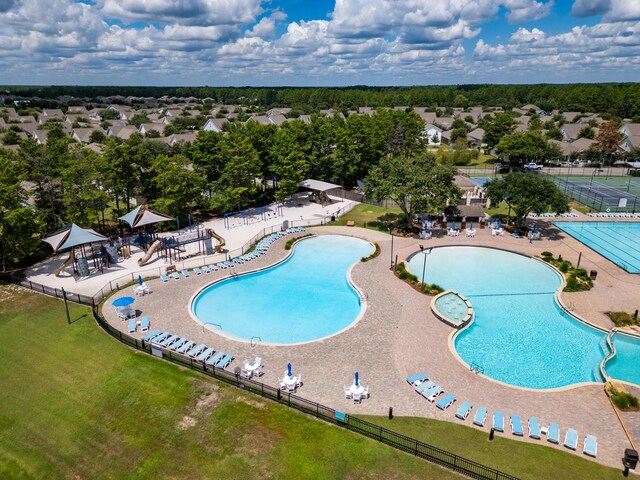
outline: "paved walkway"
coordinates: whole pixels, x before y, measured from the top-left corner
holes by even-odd
[[[380,232],[350,227],[319,227],[311,230],[320,234],[337,233],[357,236],[379,243],[382,255],[369,262],[356,264],[352,271],[353,280],[368,296],[366,313],[357,325],[334,337],[304,345],[284,346],[251,345],[224,337],[194,321],[189,314],[189,301],[197,290],[217,278],[227,275],[227,271],[201,275],[164,284],[157,280],[150,281],[154,293],[136,301],[136,308],[152,319],[151,329],[165,329],[237,356],[230,370],[244,358],[262,357],[265,365],[264,382],[275,386],[287,363],[292,361],[294,373],[303,375],[304,385],[298,392],[301,396],[350,413],[386,415],[391,405],[395,415],[418,416],[463,423],[454,418],[455,406],[444,413],[417,395],[403,379],[410,374],[426,370],[447,391],[454,392],[460,401],[468,400],[476,406],[487,406],[490,415],[495,410],[520,415],[525,425],[527,417],[538,417],[543,424],[554,420],[561,425],[561,441],[568,426],[580,432],[578,455],[582,456],[582,440],[587,432],[598,437],[598,461],[611,466],[621,467],[620,457],[629,443],[600,384],[589,384],[564,390],[548,391],[525,390],[502,384],[472,372],[458,360],[448,348],[452,329],[434,317],[429,310],[430,297],[424,296],[394,277],[388,267],[392,255],[390,237]],[[395,236],[393,255],[402,260],[418,250],[418,244],[496,246],[531,255],[547,250],[576,262],[579,250],[583,252],[581,266],[599,271],[594,289],[588,293],[562,294],[564,304],[573,304],[577,314],[603,327],[610,328],[612,323],[602,313],[614,304],[619,309],[631,309],[640,289],[640,277],[628,274],[552,226],[539,221],[544,239],[530,244],[527,240],[508,237],[491,237],[489,229],[479,230],[476,239],[437,237],[427,242]],[[362,383],[370,386],[371,398],[358,405],[344,399],[343,386],[351,384],[354,370],[360,371]],[[237,272],[272,264],[284,258],[284,238],[272,245],[268,254],[249,264],[236,267]],[[126,325],[115,317],[113,309],[107,306],[104,312],[110,322],[124,330]],[[548,442],[525,439],[520,440],[551,446]],[[489,420],[483,429],[489,434]],[[504,437],[515,438],[509,432]],[[470,418],[464,424],[471,425]]]

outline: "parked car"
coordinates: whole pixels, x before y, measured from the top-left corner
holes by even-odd
[[[523,168],[526,170],[541,170],[543,169],[543,165],[541,164],[532,163],[528,163],[523,166]]]
[[[494,166],[495,172],[498,173],[509,173],[510,169],[509,165],[505,165],[501,163],[495,163]]]

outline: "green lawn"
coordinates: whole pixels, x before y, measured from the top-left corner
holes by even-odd
[[[70,303],[73,325],[67,325],[62,302],[32,293],[16,292],[14,286],[0,286],[0,430],[0,479],[192,478],[223,479],[302,478],[316,479],[353,478],[460,478],[446,470],[380,444],[225,385],[129,349],[102,332],[92,319],[88,309]]]
[[[330,225],[345,226],[348,221],[354,221],[356,226],[362,227],[366,225],[367,228],[388,232],[387,225],[400,218],[404,221],[404,215],[399,208],[385,208],[367,204],[360,204],[333,222],[327,223]]]
[[[70,303],[73,325],[67,325],[62,302],[0,284],[0,430],[0,479],[126,478],[202,478],[213,479],[290,478],[329,479],[340,478],[447,479],[460,478],[449,471],[360,436],[306,416],[284,407],[125,347],[99,329],[88,309]],[[620,472],[557,449],[498,438],[489,443],[485,432],[452,423],[418,418],[366,417],[373,422],[523,478],[620,478]]]

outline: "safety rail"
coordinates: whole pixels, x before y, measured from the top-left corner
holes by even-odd
[[[602,381],[606,381],[610,378],[606,370],[606,363],[617,354],[616,350],[612,340],[613,336],[617,331],[617,328],[614,327],[606,336],[605,338],[601,340],[601,346],[606,357],[599,363],[600,376],[602,377]],[[608,355],[602,346],[603,340],[608,350]]]
[[[478,374],[479,373],[484,374],[484,368],[480,365],[476,363],[472,363],[470,366],[470,371],[474,372]]]

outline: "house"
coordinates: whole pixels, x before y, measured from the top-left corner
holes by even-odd
[[[276,112],[268,115],[269,120],[275,125],[279,126],[281,125],[288,120],[283,114],[279,113]]]
[[[298,118],[299,121],[300,119],[303,123],[307,124],[310,124],[311,122],[311,116],[309,115],[300,115]]]
[[[229,121],[225,118],[216,118],[212,119],[208,119],[203,128],[204,131],[213,131],[219,133],[223,131],[225,125]]]
[[[93,122],[101,122],[102,118],[99,114],[99,109],[95,108],[88,111],[87,110],[88,119]]]
[[[109,105],[108,109],[118,112],[120,120],[128,121],[134,116],[136,112],[127,106],[117,105]]]
[[[252,115],[247,121],[247,123],[251,121],[255,122],[262,125],[273,125],[273,123],[269,118],[269,117],[261,115],[255,116]]]
[[[582,157],[585,152],[593,145],[597,142],[583,137],[572,142],[565,140],[560,141],[550,140],[551,143],[559,147],[562,154],[562,160],[567,161],[572,161]]]
[[[126,126],[110,126],[107,131],[107,137],[114,137],[119,138],[125,140],[129,138],[134,134],[139,133],[137,128],[131,124]]]
[[[427,112],[423,110],[421,111],[416,111],[422,120],[427,124],[432,124],[436,123],[437,119],[437,116],[435,112]]]
[[[563,135],[566,140],[571,142],[579,138],[580,131],[584,128],[588,126],[588,125],[576,123],[574,124],[564,124],[560,129]],[[594,130],[594,135],[597,135],[599,130],[596,126],[593,130]]]
[[[277,114],[286,115],[290,113],[292,109],[287,107],[282,107],[284,108],[274,108],[267,111],[267,115],[270,116],[274,114]]]
[[[192,143],[196,140],[197,132],[188,132],[190,133],[178,134],[174,134],[169,137],[167,141],[168,145],[172,147],[181,142],[187,142]]]
[[[19,125],[20,129],[25,132],[28,136],[33,136],[33,133],[38,129],[38,125],[34,122],[32,123],[24,123]]]
[[[442,143],[449,145],[451,145],[452,141],[452,130],[447,130],[442,132],[440,138]]]
[[[44,118],[41,123],[45,123],[48,119],[52,119],[53,118],[61,120],[64,118],[64,114],[61,109],[44,109],[39,117],[39,121],[40,121],[40,117],[44,117]]]
[[[32,135],[32,139],[33,137],[39,145],[44,145],[47,143],[47,139],[49,131],[50,130],[35,130]]]
[[[90,138],[92,133],[95,131],[101,131],[97,128],[74,128],[71,133],[71,137],[78,142],[87,145],[91,142]]]
[[[579,112],[563,112],[562,115],[566,122],[570,123],[574,123],[579,116],[583,115]]]
[[[88,115],[88,111],[86,107],[84,106],[70,106],[68,109],[67,114],[79,115],[86,116]]]
[[[594,122],[598,125],[600,125],[606,121],[603,118],[596,114],[589,114],[591,115],[586,115],[579,119],[578,119],[576,123],[581,124],[587,124],[593,121]]]
[[[620,147],[623,151],[628,152],[632,151],[635,148],[640,148],[640,123],[626,123],[618,130],[622,135],[622,139],[620,143]]]
[[[444,131],[449,130],[451,129],[454,119],[455,118],[449,117],[437,117],[433,123],[437,125],[443,129]]]
[[[372,116],[375,112],[375,110],[373,108],[369,107],[359,107],[358,109],[358,113],[361,115],[365,115]]]
[[[484,129],[480,128],[476,128],[467,134],[467,140],[470,145],[478,146],[482,146],[485,133]]]
[[[144,123],[139,126],[138,132],[142,135],[146,135],[153,131],[157,132],[161,138],[163,137],[165,128],[167,125],[163,123]]]
[[[437,126],[431,124],[427,124],[424,129],[423,138],[427,139],[429,145],[440,145],[442,141],[442,136],[443,130]]]

